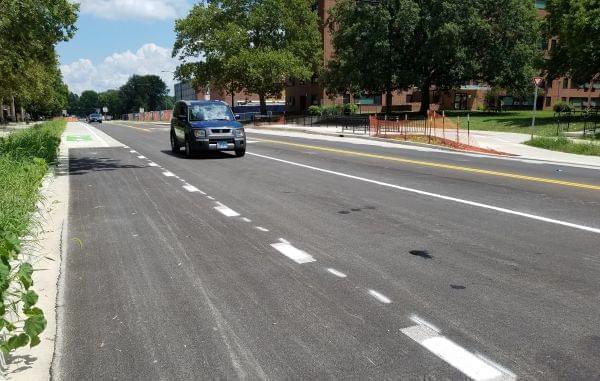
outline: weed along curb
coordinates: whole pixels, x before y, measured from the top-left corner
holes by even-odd
[[[60,242],[61,228],[66,219],[66,203],[64,199],[68,195],[64,187],[68,179],[54,170],[62,132],[65,127],[65,121],[54,121],[37,125],[12,134],[8,137],[0,140],[0,183],[4,184],[0,192],[0,281],[2,288],[2,336],[0,342],[4,361],[2,370],[7,379],[16,380],[49,379],[49,369],[52,360],[56,322],[54,312],[56,297],[56,285],[60,263]]]

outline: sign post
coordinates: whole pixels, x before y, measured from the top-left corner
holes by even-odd
[[[534,134],[535,122],[537,107],[538,89],[540,85],[541,85],[543,81],[543,77],[535,77],[533,78],[534,90],[534,98],[533,111],[531,129],[531,139],[533,139]]]

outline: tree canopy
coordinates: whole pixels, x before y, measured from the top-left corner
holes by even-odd
[[[414,86],[422,90],[421,113],[429,108],[429,89],[433,84],[439,89],[452,89],[472,80],[510,89],[527,87],[535,71],[538,54],[539,26],[533,3],[519,0],[505,0],[501,6],[494,0],[389,0],[371,1],[339,0],[330,13],[328,24],[331,32],[335,55],[328,64],[324,79],[329,92],[336,93],[387,92],[390,100],[392,91],[406,89]]]
[[[312,0],[224,0],[219,2],[200,3],[194,6],[186,18],[176,21],[175,29],[177,36],[173,51],[173,56],[178,56],[182,62],[177,71],[177,76],[181,79],[192,79],[195,85],[216,85],[224,88],[231,92],[243,89],[259,95],[262,113],[266,112],[266,96],[280,94],[289,79],[307,80],[317,71],[321,60],[321,41],[317,14],[311,10]]]
[[[30,107],[31,111],[53,113],[65,106],[67,93],[58,70],[58,64],[54,46],[59,42],[69,40],[74,35],[78,6],[67,0],[0,0],[0,53],[0,98],[16,97],[21,105]]]
[[[569,76],[579,82],[585,82],[600,78],[600,0],[547,0],[546,8],[549,13],[546,19],[546,31],[549,37],[558,37],[558,43],[551,46],[549,59],[546,65],[550,79],[565,75]]]

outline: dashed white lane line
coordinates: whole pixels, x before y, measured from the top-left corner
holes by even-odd
[[[317,261],[313,257],[304,251],[300,250],[288,243],[278,242],[280,243],[274,243],[270,245],[285,256],[299,264],[302,264]]]
[[[169,177],[175,177],[175,173],[174,175],[173,173],[169,171],[166,171],[162,173],[164,176]]]
[[[340,278],[346,278],[347,276],[347,275],[337,270],[332,268],[328,268],[327,271],[332,274]]]
[[[135,150],[131,150],[128,152],[133,153],[137,153],[137,151]]]
[[[391,188],[403,191],[462,204],[481,208],[506,214],[518,216],[535,220],[563,226],[590,232],[600,234],[600,228],[593,227],[545,217],[532,214],[472,201],[425,191],[413,188],[406,187],[384,182],[326,169],[299,163],[281,159],[265,155],[248,152],[247,154],[287,164],[347,178]]]
[[[159,165],[157,163],[151,162],[150,161],[149,166],[154,167],[158,167]]]
[[[252,220],[246,217],[242,217],[241,219],[245,222],[252,222]]]
[[[279,242],[289,244],[290,242],[283,238],[279,238]]]
[[[432,326],[413,319],[418,324],[401,330],[404,334],[421,345],[441,359],[460,371],[467,376],[476,381],[493,381],[516,380],[516,376],[510,371],[480,355],[472,353],[440,334],[440,332]]]
[[[226,205],[219,203],[219,205],[213,208],[218,211],[222,214],[227,217],[235,217],[240,216],[240,214],[226,206]]]
[[[391,303],[392,302],[391,299],[390,299],[384,295],[374,290],[370,289],[369,292],[370,295],[382,303],[387,304]]]
[[[257,229],[260,231],[265,232],[269,232],[269,230],[265,228],[260,226],[256,226],[256,230]]]
[[[205,196],[207,197],[207,199],[211,200],[215,200],[215,198],[211,196],[207,196],[209,195]]]
[[[192,185],[188,184],[186,185],[184,185],[183,188],[189,192],[200,192],[200,190],[196,187]]]
[[[140,155],[136,157],[138,157],[138,159],[146,159],[146,157],[142,155]]]

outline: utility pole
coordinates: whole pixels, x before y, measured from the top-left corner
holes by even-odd
[[[544,79],[541,77],[535,77],[533,78],[534,90],[534,94],[533,111],[531,129],[531,139],[533,139],[534,134],[535,122],[537,107],[538,89]]]

